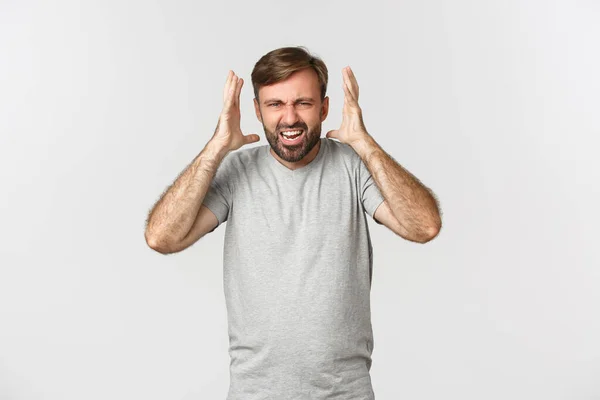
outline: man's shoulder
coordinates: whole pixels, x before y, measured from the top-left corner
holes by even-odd
[[[232,152],[228,153],[226,157],[223,160],[223,162],[227,161],[227,164],[239,166],[242,165],[254,165],[259,158],[264,154],[264,149],[266,145],[261,146],[247,147],[246,146]]]
[[[332,160],[339,160],[355,168],[360,160],[360,158],[353,148],[349,145],[329,138],[324,138],[327,142]]]

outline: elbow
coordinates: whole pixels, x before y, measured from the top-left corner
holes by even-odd
[[[164,241],[153,235],[150,235],[147,231],[145,234],[145,239],[148,246],[153,250],[159,253],[164,254],[169,254],[173,252],[168,248],[170,247],[166,245]]]
[[[428,242],[432,240],[439,235],[439,233],[441,229],[441,223],[437,222],[435,223],[430,225],[425,229],[423,231],[419,238],[418,242],[423,244]]]
[[[427,235],[428,239],[423,243],[426,243],[434,239],[440,234],[440,230],[442,229],[442,223],[439,219],[427,229]]]
[[[431,228],[427,231],[428,233],[427,239],[424,243],[428,242],[432,240],[438,236],[440,229],[440,227],[433,227],[435,228]]]

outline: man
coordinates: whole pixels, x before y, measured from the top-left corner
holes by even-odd
[[[301,47],[286,47],[269,52],[257,62],[252,73],[255,112],[264,129],[269,145],[234,151],[260,139],[256,134],[244,135],[240,129],[239,97],[244,80],[229,71],[224,91],[224,106],[214,134],[205,147],[156,204],[148,218],[146,240],[150,247],[165,254],[181,251],[226,221],[224,256],[224,285],[229,325],[230,385],[227,400],[292,399],[374,399],[369,371],[374,343],[370,315],[370,294],[373,258],[366,213],[401,237],[422,244],[436,236],[441,226],[437,202],[429,190],[385,153],[366,130],[358,102],[359,88],[350,67],[343,68],[344,105],[342,126],[321,138],[321,125],[328,115],[329,98],[325,96],[328,77],[326,65]]]

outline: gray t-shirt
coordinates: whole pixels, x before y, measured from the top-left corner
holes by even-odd
[[[374,400],[370,372],[374,342],[371,323],[370,296],[373,262],[372,246],[365,212],[372,216],[384,199],[365,165],[351,146],[323,137],[318,154],[308,165],[295,170],[288,169],[270,154],[270,144],[231,152],[222,160],[203,202],[216,216],[220,225],[227,220],[224,243],[224,287],[228,318],[230,369],[230,385],[227,400],[315,400],[326,399],[349,400]]]

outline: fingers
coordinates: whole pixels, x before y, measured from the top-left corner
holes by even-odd
[[[347,88],[351,95],[352,100],[358,103],[358,96],[359,92],[358,88],[358,84],[355,77],[353,72],[349,66],[342,69],[343,81],[343,85],[345,88],[345,93]]]
[[[233,75],[230,82],[228,86],[228,90],[226,96],[224,107],[225,112],[228,112],[234,106],[235,102],[235,96],[239,78],[234,74]]]
[[[237,83],[235,95],[235,103],[239,108],[240,103],[240,99],[241,89],[243,85],[244,82],[242,78],[239,78],[238,82]]]
[[[226,110],[230,110],[232,106],[238,106],[239,108],[241,89],[244,82],[242,78],[240,78],[231,70],[229,70],[223,94],[224,108]]]
[[[359,95],[359,87],[356,78],[352,69],[348,66],[348,76],[350,79],[352,90],[352,92],[356,100],[358,101]]]
[[[345,81],[343,84],[342,84],[345,96],[344,97],[344,104],[347,105],[357,105],[357,103],[350,89],[346,83]]]
[[[229,70],[228,73],[225,85],[223,91],[223,102],[225,103],[227,99],[227,95],[229,91],[229,87],[231,82],[231,80],[234,74],[233,71]]]

